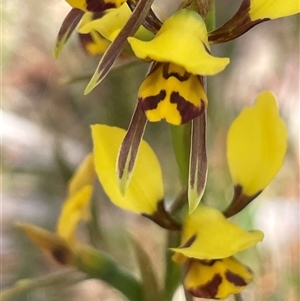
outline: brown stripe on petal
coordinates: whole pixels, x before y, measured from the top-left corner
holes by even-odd
[[[181,116],[181,122],[182,124],[187,122],[193,119],[201,114],[205,107],[205,102],[201,98],[200,103],[200,107],[197,107],[187,100],[180,95],[179,92],[172,92],[170,98],[170,102],[173,103],[177,104],[177,109],[179,112]]]
[[[166,96],[166,92],[165,90],[161,90],[159,94],[151,96],[149,96],[145,98],[138,98],[139,101],[141,106],[144,111],[156,109],[160,101],[162,101]]]
[[[225,272],[225,276],[228,281],[232,283],[236,286],[246,286],[247,284],[247,282],[240,276],[239,275],[232,272],[228,270]]]
[[[110,2],[106,3],[105,1],[101,0],[86,0],[86,7],[88,11],[93,12],[99,12],[103,11],[107,9],[114,8],[116,8],[116,4],[112,2]]]
[[[189,292],[194,296],[200,298],[215,298],[218,292],[219,285],[222,283],[222,278],[220,274],[215,274],[211,281],[208,282],[203,285],[199,286],[198,287],[193,289],[189,289]]]
[[[216,259],[212,260],[201,260],[201,263],[204,265],[209,266],[213,266],[216,262],[221,261],[223,260],[220,259]]]
[[[169,63],[167,63],[163,65],[163,78],[166,79],[167,79],[173,76],[174,77],[178,79],[179,81],[183,82],[189,79],[191,75],[190,73],[186,72],[185,71],[184,75],[181,75],[176,72],[169,72]]]

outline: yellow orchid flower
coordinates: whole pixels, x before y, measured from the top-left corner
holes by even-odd
[[[67,15],[64,20],[57,36],[54,51],[54,55],[57,59],[62,50],[72,34],[80,23],[79,27],[83,27],[86,23],[92,19],[102,17],[105,11],[121,6],[126,0],[66,0],[72,7],[71,11]],[[79,35],[81,43],[86,51],[91,55],[103,54],[106,50],[110,44],[107,40],[100,35],[97,31],[92,30],[86,35]]]
[[[89,217],[89,206],[93,191],[93,186],[95,175],[93,158],[93,154],[89,154],[77,170],[71,179],[68,186],[68,196],[63,205],[57,225],[57,229],[56,233],[53,233],[33,225],[24,223],[18,223],[17,226],[26,233],[27,236],[38,246],[50,252],[57,261],[63,264],[69,264],[73,259],[73,254],[79,244],[76,238],[76,232],[78,225],[82,220],[86,221]]]
[[[204,205],[199,205],[193,213],[187,216],[183,226],[181,241],[181,245],[177,248],[170,249],[175,252],[172,259],[179,264],[185,263],[187,268],[184,280],[184,287],[194,296],[204,298],[208,298],[225,299],[228,295],[239,293],[246,285],[252,281],[253,274],[249,268],[245,266],[232,256],[237,253],[253,246],[263,239],[263,234],[260,230],[246,231],[242,229],[226,219],[222,213],[215,209]]]
[[[230,257],[217,260],[208,261],[191,259],[189,263],[184,281],[185,288],[194,296],[200,298],[221,299],[225,299],[231,294],[236,294],[241,292],[245,287],[248,284],[253,280],[253,273],[250,268],[244,265],[234,257]]]
[[[86,23],[79,27],[79,33],[84,34],[90,33],[96,31],[100,33],[100,35],[107,39],[108,41],[112,42],[116,37],[124,26],[130,17],[132,13],[126,2],[122,5],[114,9],[107,10],[105,14],[100,18],[93,20],[89,20],[91,21]],[[144,40],[148,40],[153,38],[153,34],[147,30],[141,25],[135,34],[137,38]]]
[[[89,54],[93,56],[97,55],[101,55],[106,51],[110,44],[110,41],[108,40],[97,31],[93,29],[92,29],[87,33],[81,33],[80,30],[82,28],[87,24],[91,23],[94,19],[95,17],[95,13],[87,12],[85,12],[78,27],[78,31],[79,39],[83,47],[87,52]]]
[[[213,75],[223,70],[229,62],[229,58],[219,58],[215,57],[210,54],[206,28],[205,24],[200,15],[193,10],[183,9],[174,14],[164,22],[161,28],[153,39],[149,41],[142,41],[134,37],[129,37],[128,40],[136,56],[141,59],[155,62],[138,92],[138,97],[142,107],[150,121],[158,121],[165,118],[169,123],[177,125],[188,121],[201,114],[207,103],[207,99],[200,76]]]

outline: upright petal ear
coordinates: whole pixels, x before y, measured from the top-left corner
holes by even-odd
[[[252,107],[245,108],[232,124],[229,130],[227,140],[227,156],[230,172],[235,186],[241,186],[242,194],[249,196],[255,195],[264,189],[271,181],[282,166],[287,147],[287,132],[285,124],[279,114],[276,100],[273,94],[268,91],[263,91],[257,98],[255,105]]]
[[[249,14],[252,21],[262,19],[274,19],[288,16],[296,14],[300,12],[300,5],[299,0],[291,0],[287,1],[277,0],[251,0],[250,3],[250,9]]]
[[[92,196],[93,186],[90,185],[86,185],[74,194],[69,197],[64,203],[61,212],[58,222],[57,227],[57,232],[59,236],[65,239],[70,245],[74,245],[76,242],[76,230],[78,225],[80,221],[89,219],[90,209],[89,211],[90,200]]]
[[[181,246],[177,248],[170,249],[181,254],[189,258],[205,259],[206,260],[217,259],[229,257],[256,244],[263,239],[263,234],[260,230],[246,231],[227,220],[222,213],[217,210],[207,206],[200,204],[192,214],[188,215],[184,223]],[[182,256],[178,256],[173,259],[182,261]]]
[[[69,185],[69,195],[73,195],[87,185],[93,185],[95,178],[96,174],[95,171],[93,154],[91,153],[86,156],[84,160],[75,172],[70,181],[68,187]]]
[[[157,209],[159,203],[163,200],[164,194],[162,179],[162,174],[159,162],[153,151],[147,143],[142,140],[140,145],[131,180],[124,196],[123,196],[119,190],[116,169],[118,153],[122,142],[125,136],[125,130],[116,127],[112,127],[104,125],[95,125],[91,127],[94,146],[94,156],[97,175],[107,195],[114,204],[124,209],[140,214],[152,215]]]
[[[71,179],[69,185],[69,196],[64,203],[61,212],[58,222],[57,227],[57,232],[59,236],[63,238],[71,245],[77,242],[75,237],[77,226],[81,220],[87,220],[90,214],[89,207],[93,191],[93,185],[95,178],[95,170],[94,165],[93,154],[88,154]]]

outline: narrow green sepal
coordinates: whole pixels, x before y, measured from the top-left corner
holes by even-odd
[[[207,165],[206,142],[206,120],[205,111],[198,117],[192,120],[192,128],[191,151],[190,150],[189,179],[188,193],[189,211],[190,214],[195,210],[200,202],[204,192],[206,184],[207,176]]]
[[[142,139],[145,129],[147,123],[147,119],[139,104],[138,103],[135,110],[130,123],[129,127],[122,143],[118,154],[117,165],[117,178],[119,189],[122,195],[124,195],[130,182],[136,159],[140,143]]]
[[[111,69],[115,61],[121,52],[126,42],[128,37],[134,34],[143,22],[151,7],[153,0],[141,0],[137,5],[130,18],[125,25],[121,30],[116,38],[110,45],[100,61],[95,72],[87,86],[84,92],[85,95],[91,92],[106,76]]]
[[[54,51],[54,56],[57,60],[63,48],[69,39],[74,30],[77,26],[81,19],[84,13],[84,12],[76,8],[73,8],[67,15],[64,20],[62,24],[56,39]]]

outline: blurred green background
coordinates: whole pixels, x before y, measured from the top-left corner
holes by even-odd
[[[32,245],[13,225],[15,221],[26,221],[54,231],[59,212],[66,195],[67,181],[78,164],[91,149],[90,124],[101,123],[127,128],[136,102],[136,93],[147,71],[148,65],[138,61],[131,64],[117,66],[100,85],[87,96],[83,96],[84,89],[100,58],[85,55],[74,34],[58,60],[53,59],[53,47],[59,27],[70,8],[64,0],[37,1],[29,0],[25,1],[13,0],[2,3],[2,119],[2,156],[1,286],[6,289],[19,279],[41,276],[62,269]],[[212,51],[215,55],[230,57],[231,63],[225,71],[208,80],[209,105],[208,112],[208,148],[209,170],[205,201],[219,209],[224,209],[232,197],[232,186],[226,161],[226,134],[230,124],[244,106],[252,104],[257,94],[264,89],[272,90],[277,97],[280,111],[289,128],[289,148],[283,168],[265,191],[245,210],[232,219],[247,229],[259,228],[265,232],[265,240],[257,247],[241,254],[240,258],[256,272],[255,281],[245,291],[245,301],[299,301],[299,84],[299,15],[288,18],[263,23],[236,40],[223,45],[213,46]],[[122,264],[135,271],[136,265],[128,237],[130,232],[140,240],[152,259],[159,278],[163,275],[163,255],[166,233],[148,220],[120,210],[111,204],[98,185],[94,204],[99,231],[92,231],[92,243],[111,254]],[[117,292],[97,280],[87,280],[66,288],[63,282],[46,288],[37,289],[16,297],[13,301],[88,300],[114,301],[123,300]],[[164,122],[147,125],[145,137],[157,154],[162,166],[167,201],[174,199],[181,189],[175,159],[172,151],[170,127]],[[217,26],[223,24],[234,12],[241,1],[216,0],[217,12]],[[87,229],[83,227],[80,233],[83,241],[87,241]],[[184,300],[180,289],[173,300]],[[94,224],[88,228],[95,230]]]

